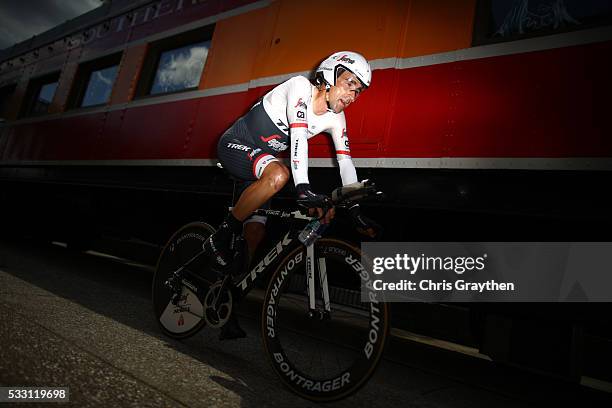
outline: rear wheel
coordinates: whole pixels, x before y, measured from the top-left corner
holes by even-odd
[[[306,268],[306,248],[301,246],[290,253],[279,265],[272,277],[264,301],[262,320],[262,332],[264,343],[274,369],[283,381],[294,392],[305,398],[316,401],[330,401],[348,396],[361,387],[372,374],[380,359],[388,332],[390,318],[387,306],[376,292],[370,290],[373,277],[362,266],[361,250],[345,242],[331,239],[321,239],[315,245],[315,269],[317,313],[310,313]],[[329,316],[324,311],[322,292],[319,277],[321,270],[326,270],[330,305]],[[372,301],[362,301],[361,294],[362,283],[364,285],[366,298]]]
[[[165,283],[174,276],[175,272],[202,251],[202,243],[215,231],[212,227],[205,223],[196,222],[185,225],[174,234],[165,246],[159,258],[153,280],[152,295],[155,317],[160,327],[165,334],[174,338],[184,338],[194,335],[205,326],[203,300],[208,290],[209,285],[195,279],[191,275],[205,276],[208,266],[208,259],[205,255],[198,257],[185,268],[176,282],[177,290],[173,290]]]

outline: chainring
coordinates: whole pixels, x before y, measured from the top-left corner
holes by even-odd
[[[204,318],[208,326],[214,328],[220,328],[228,321],[231,315],[233,302],[232,294],[230,290],[225,290],[220,295],[221,285],[221,281],[218,281],[209,287],[203,302],[204,312]],[[214,305],[218,296],[221,296],[221,301],[216,309]]]

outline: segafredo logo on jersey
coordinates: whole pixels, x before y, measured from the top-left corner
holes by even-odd
[[[333,58],[340,62],[346,62],[352,64],[356,63],[354,62],[356,61],[350,58],[346,55],[347,54],[337,57],[335,57]]]
[[[294,107],[295,108],[300,107],[305,108],[307,107],[305,103],[303,102],[302,98],[299,98],[299,99]]]
[[[273,150],[278,152],[283,151],[287,149],[287,144],[281,141],[277,140],[283,138],[279,135],[275,134],[267,137],[261,136],[260,135],[260,139],[269,146]]]

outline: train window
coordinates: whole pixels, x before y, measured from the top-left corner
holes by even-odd
[[[42,115],[48,113],[52,101],[58,86],[59,76],[59,72],[51,74],[31,80],[27,87],[21,116],[33,116]]]
[[[53,82],[42,85],[38,94],[33,110],[36,113],[47,113],[56,91],[58,84],[58,80]]]
[[[73,108],[80,107],[88,107],[101,105],[105,104],[109,101],[118,71],[121,58],[121,52],[95,60],[86,62],[80,65],[77,72],[69,101],[69,106]]]
[[[92,71],[89,76],[89,77],[81,105],[83,107],[104,104],[110,100],[111,93],[118,69],[118,65],[114,65],[112,66]]]
[[[479,0],[477,8],[474,33],[474,45],[508,41],[530,37],[589,28],[602,25],[612,25],[612,3],[598,0]]]
[[[150,92],[152,95],[156,94],[174,92],[197,87],[199,83],[201,75],[210,45],[210,41],[205,41],[162,52],[160,56],[156,72]]]
[[[4,122],[4,121],[8,120],[8,116],[10,108],[10,102],[16,88],[16,84],[10,84],[12,85],[7,85],[0,88],[0,122]]]
[[[196,89],[200,81],[211,44],[214,25],[210,25],[158,41],[150,44],[136,91],[136,96],[142,97],[152,95],[157,95]]]

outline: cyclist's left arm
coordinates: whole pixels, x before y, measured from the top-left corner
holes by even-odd
[[[343,186],[357,182],[358,180],[355,167],[351,157],[348,135],[346,129],[346,122],[343,112],[339,118],[338,124],[329,131],[333,140],[341,178]]]
[[[350,154],[350,146],[346,129],[346,122],[343,113],[341,119],[336,127],[330,131],[335,147],[342,183],[344,185],[352,184],[358,181],[355,167]],[[381,227],[375,222],[362,214],[359,204],[356,203],[348,208],[349,213],[357,230],[362,234],[373,238],[377,237],[381,232]]]

